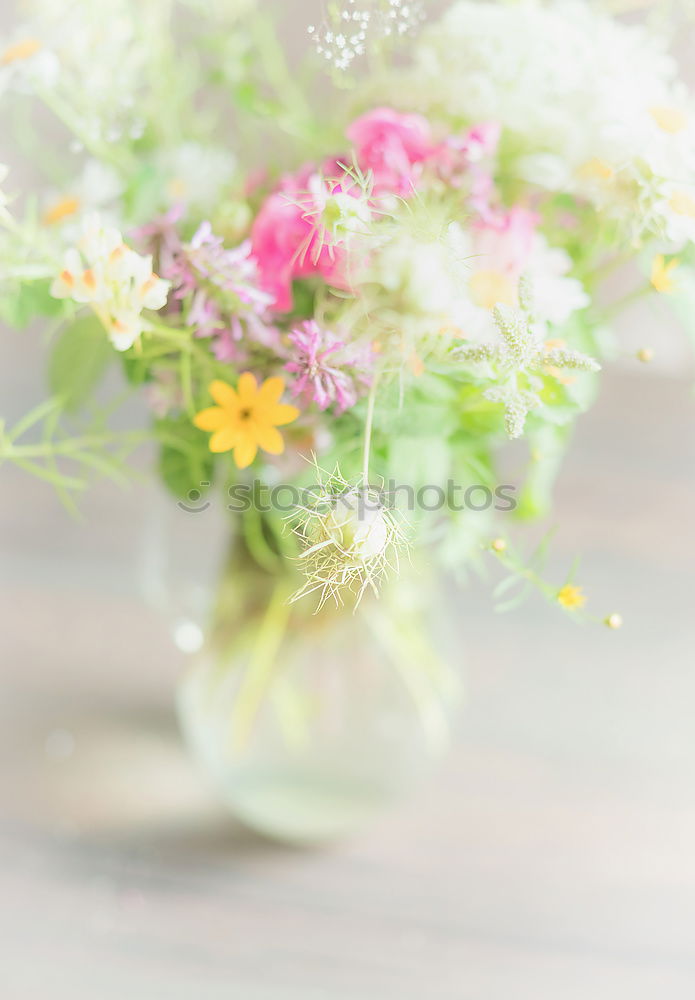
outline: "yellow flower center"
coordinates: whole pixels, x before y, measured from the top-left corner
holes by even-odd
[[[583,592],[581,587],[567,584],[557,593],[557,600],[560,605],[569,610],[577,610],[583,607],[586,603],[586,597]]]
[[[22,40],[6,49],[0,60],[0,64],[7,65],[17,62],[27,60],[40,51],[42,47],[42,43],[36,39],[28,38]]]
[[[695,198],[684,192],[678,192],[670,198],[669,207],[677,214],[695,218]]]
[[[184,180],[180,178],[173,178],[167,185],[168,197],[173,200],[183,200],[187,195],[187,186]]]
[[[666,106],[656,106],[649,109],[650,114],[658,126],[664,131],[671,134],[675,134],[685,129],[688,121],[686,115],[678,109]]]
[[[493,309],[498,303],[512,306],[516,303],[516,296],[514,284],[509,276],[501,272],[493,270],[480,270],[472,275],[469,285],[471,296],[475,304],[482,308]]]
[[[68,196],[59,201],[44,213],[43,218],[43,224],[49,226],[54,225],[76,214],[80,208],[80,203],[79,198]]]
[[[578,175],[582,178],[588,180],[596,180],[606,182],[610,181],[614,178],[615,172],[614,168],[604,160],[595,157],[588,161],[579,168]]]

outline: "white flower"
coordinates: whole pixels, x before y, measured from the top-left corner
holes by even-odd
[[[667,180],[684,185],[695,183],[695,119],[691,99],[678,80],[676,63],[667,52],[666,40],[654,31],[620,22],[584,2],[542,4],[534,0],[522,0],[515,4],[488,3],[460,0],[424,36],[418,48],[418,68],[412,88],[401,86],[422,110],[436,109],[457,122],[496,120],[515,138],[512,167],[526,181],[554,190],[571,191],[592,201],[603,213],[614,216],[636,239],[646,232],[662,236],[670,232],[688,239],[661,190]]]
[[[98,211],[103,224],[118,224],[117,212],[112,209],[113,203],[123,194],[123,183],[114,169],[94,159],[90,159],[86,163],[81,174],[72,183],[61,190],[49,193],[43,200],[42,223],[46,226],[60,228],[62,238],[66,240],[79,238],[79,220]]]
[[[402,312],[427,317],[440,324],[457,324],[466,309],[468,299],[461,277],[461,270],[470,251],[469,238],[458,223],[451,223],[442,235],[434,233],[424,237],[406,227],[396,227],[393,236],[375,256],[369,278],[377,281],[387,290],[399,296]]]
[[[147,325],[141,314],[143,309],[159,310],[166,304],[170,283],[159,278],[152,270],[152,258],[141,256],[125,245],[118,230],[104,228],[96,217],[89,221],[78,248],[68,250],[65,256],[63,269],[52,284],[51,293],[55,298],[68,298],[80,304],[89,304],[104,325],[115,348],[123,352],[132,346]]]
[[[30,92],[37,87],[50,89],[55,83],[60,73],[60,65],[57,55],[32,33],[30,26],[26,31],[15,32],[12,38],[0,42],[0,94],[3,90],[10,89],[22,92]]]
[[[232,186],[236,167],[236,159],[232,153],[227,150],[206,146],[193,142],[187,142],[173,150],[165,150],[159,155],[156,165],[165,179],[164,192],[166,203],[170,204],[183,203],[204,211],[216,207],[224,190]]]
[[[135,8],[130,0],[72,0],[28,0],[23,6],[26,20],[12,38],[0,44],[0,85],[31,92],[52,91],[60,102],[80,123],[81,134],[89,142],[114,142],[126,135],[136,139],[143,133],[144,121],[138,109],[138,96],[145,87],[156,41],[167,28],[167,5],[160,0],[152,0]]]
[[[355,491],[337,499],[333,507],[322,522],[325,535],[331,539],[335,545],[351,555],[354,559],[361,563],[381,557],[385,551],[389,542],[389,530],[383,508],[373,503],[365,503],[365,498]]]

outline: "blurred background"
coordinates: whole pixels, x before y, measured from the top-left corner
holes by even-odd
[[[695,532],[695,401],[690,347],[670,316],[650,304],[634,308],[623,320],[624,360],[606,375],[598,405],[581,420],[558,486],[551,570],[561,575],[577,553],[583,554],[579,576],[595,613],[619,611],[626,621],[621,632],[577,626],[535,598],[505,617],[494,614],[491,581],[476,581],[455,600],[467,703],[451,758],[421,794],[350,843],[313,853],[274,846],[237,827],[216,801],[180,745],[172,696],[187,660],[171,641],[168,619],[142,597],[148,564],[144,535],[163,510],[145,479],[125,492],[102,482],[84,499],[80,520],[69,518],[49,486],[6,466],[0,470],[0,667],[2,678],[0,841],[0,988],[8,1000],[46,997],[153,998],[261,998],[543,1000],[689,999],[695,994]],[[0,340],[0,413],[11,422],[42,400],[45,392],[42,329],[3,330]],[[321,4],[295,0],[285,14],[287,44],[298,49]],[[196,545],[212,559],[217,536],[214,516],[198,521]],[[633,361],[635,349],[648,345],[656,355],[649,367]],[[1,29],[16,16],[3,6]],[[1,149],[0,161],[13,163],[13,150]],[[33,184],[25,163],[22,184]]]

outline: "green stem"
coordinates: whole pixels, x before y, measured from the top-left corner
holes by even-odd
[[[102,449],[110,444],[128,444],[135,447],[152,437],[149,431],[136,431],[125,433],[121,435],[102,435],[84,436],[57,442],[46,441],[37,444],[18,446],[13,444],[8,439],[4,442],[0,441],[0,460],[8,459],[12,461],[59,457],[76,457],[79,461],[80,453],[92,450]]]
[[[610,321],[623,312],[625,308],[637,302],[654,291],[653,287],[650,282],[633,290],[608,306],[605,311],[605,318]]]
[[[232,716],[231,738],[233,747],[236,752],[242,751],[248,742],[251,730],[272,680],[277,663],[277,655],[286,632],[291,610],[287,600],[289,593],[286,581],[280,581],[276,586],[266,614],[260,626],[250,659],[238,692]]]
[[[88,152],[103,162],[110,163],[120,171],[127,174],[133,169],[135,162],[133,156],[114,144],[107,143],[93,137],[84,129],[79,114],[61,97],[54,91],[42,88],[37,88],[34,93],[46,106],[73,134]]]
[[[374,416],[376,395],[379,377],[377,373],[374,378],[369,395],[365,430],[363,464],[363,485],[368,485],[369,481],[369,469]]]

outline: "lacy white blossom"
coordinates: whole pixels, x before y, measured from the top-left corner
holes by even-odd
[[[138,109],[138,97],[143,88],[156,46],[164,36],[167,5],[161,0],[151,0],[136,7],[130,0],[63,0],[28,0],[23,9],[25,20],[10,37],[0,41],[0,90],[7,88],[36,92],[47,99],[63,118],[79,123],[80,131],[88,142],[114,143],[123,137],[138,138],[144,129],[144,119]]]
[[[314,41],[317,54],[324,58],[335,70],[344,71],[350,68],[355,60],[378,47],[385,39],[401,37],[413,33],[425,18],[425,6],[423,0],[344,0],[343,5],[333,4],[329,7],[324,23],[319,26],[310,25],[308,31]]]
[[[418,79],[407,99],[459,121],[497,120],[516,137],[515,170],[527,180],[552,189],[579,193],[626,224],[637,236],[645,230],[678,242],[695,237],[695,118],[689,93],[677,82],[677,67],[658,33],[612,20],[586,4],[572,2],[543,5],[535,0],[524,0],[512,5],[460,0],[424,36],[418,48]]]

